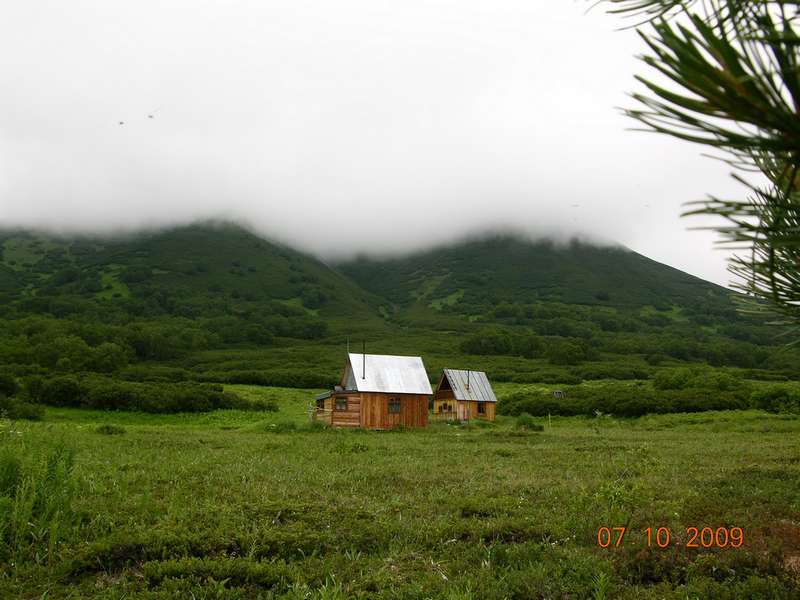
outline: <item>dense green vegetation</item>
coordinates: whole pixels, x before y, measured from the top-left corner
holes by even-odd
[[[445,598],[492,600],[506,598],[796,598],[798,594],[800,443],[800,422],[796,417],[751,411],[707,412],[700,415],[652,415],[627,420],[607,416],[500,419],[495,425],[470,426],[433,425],[424,431],[371,432],[309,429],[306,408],[311,391],[234,385],[225,391],[278,405],[279,412],[218,411],[204,414],[158,415],[49,407],[43,423],[0,422],[0,554],[2,597],[161,598]],[[687,527],[742,527],[745,543],[739,548],[687,548]],[[597,528],[625,525],[628,531],[621,548],[598,548]],[[665,549],[647,545],[646,527],[669,527],[672,541]],[[519,384],[499,384],[502,398],[520,391]]]
[[[650,413],[679,413],[756,408],[777,412],[800,414],[797,398],[800,388],[797,384],[775,384],[771,386],[758,386],[740,377],[719,370],[686,368],[660,371],[652,381],[613,382],[608,381],[592,385],[566,386],[560,389],[562,396],[553,398],[551,390],[540,387],[521,388],[513,394],[503,397],[496,408],[500,414],[517,415],[525,413],[536,416],[557,415],[583,415],[610,414],[623,417],[641,416]]]
[[[201,225],[123,239],[61,238],[15,231],[0,235],[0,597],[193,598],[798,598],[798,444],[800,429],[800,355],[769,327],[737,314],[729,292],[620,249],[533,244],[509,237],[475,241],[394,261],[355,261],[333,268],[232,226]],[[422,355],[433,382],[444,366],[487,370],[500,400],[497,424],[433,425],[424,431],[332,431],[308,421],[309,399],[338,380],[347,336],[376,353]],[[688,526],[743,527],[747,542],[742,548],[688,550],[684,545]],[[596,548],[597,527],[627,525],[628,543],[615,551]],[[670,526],[679,545],[648,549],[643,531],[647,527]]]
[[[737,314],[730,292],[620,248],[598,248],[578,243],[554,245],[505,236],[489,237],[402,258],[378,261],[359,259],[332,268],[296,251],[270,243],[237,226],[205,224],[123,238],[62,238],[27,232],[0,233],[0,368],[22,391],[16,395],[0,392],[5,409],[20,417],[39,397],[29,392],[41,381],[73,375],[92,388],[105,379],[120,382],[113,394],[132,396],[156,383],[171,397],[191,383],[244,383],[297,387],[328,387],[336,381],[342,365],[345,338],[367,341],[370,352],[422,355],[434,382],[443,366],[481,368],[495,381],[565,384],[604,379],[646,381],[661,371],[694,364],[737,369],[741,379],[788,380],[800,377],[800,350],[784,348],[778,330]],[[100,401],[98,392],[80,402],[108,406],[144,407],[146,400]],[[163,400],[164,404],[189,411],[187,401]],[[197,406],[222,406],[226,403],[198,401]]]

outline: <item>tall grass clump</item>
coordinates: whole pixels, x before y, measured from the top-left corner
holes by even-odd
[[[73,526],[76,518],[72,506],[76,486],[73,476],[74,454],[71,448],[59,443],[35,455],[21,452],[5,441],[0,446],[0,563],[12,563],[24,560],[32,560],[38,563],[51,562],[55,556],[58,545]]]

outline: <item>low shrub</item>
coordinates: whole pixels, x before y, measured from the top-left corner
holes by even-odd
[[[604,365],[594,365],[582,366],[576,370],[576,375],[585,380],[599,380],[603,379],[626,380],[641,380],[648,379],[650,375],[649,371],[643,368],[631,367],[627,367],[614,364]]]
[[[152,365],[148,366],[140,365],[130,366],[120,371],[119,378],[129,381],[146,382],[160,382],[164,381],[171,382],[177,382],[186,381],[189,377],[187,371],[181,368],[162,366],[164,365]]]
[[[570,385],[579,385],[583,380],[579,374],[565,370],[549,370],[547,371],[534,371],[518,373],[503,371],[489,373],[490,379],[500,382],[510,382],[522,384],[539,383],[556,383]]]
[[[65,376],[43,381],[39,387],[37,400],[46,405],[80,407],[99,409],[140,411],[151,413],[204,412],[219,409],[262,410],[276,410],[277,406],[271,401],[251,400],[224,390],[222,385],[190,382],[167,383],[118,381],[106,378]]]
[[[10,396],[14,396],[19,390],[19,386],[15,378],[8,374],[4,373],[0,373],[0,395]]]
[[[300,388],[332,388],[338,381],[335,373],[285,369],[268,371],[259,370],[229,371],[223,372],[207,371],[194,376],[195,380],[201,382],[215,382],[231,384],[245,384],[277,387]]]
[[[800,414],[800,390],[786,385],[773,385],[766,388],[752,392],[750,398],[750,402],[753,407],[776,413],[785,413]]]
[[[10,419],[19,420],[41,420],[44,415],[44,407],[40,405],[31,403],[17,397],[7,397],[0,394],[0,414]]]
[[[581,415],[592,416],[599,412],[621,417],[636,417],[651,413],[676,413],[699,412],[710,410],[729,410],[744,409],[750,407],[749,392],[746,388],[725,391],[706,388],[693,388],[658,390],[647,384],[635,385],[616,384],[599,387],[585,386],[567,388],[565,398],[554,398],[546,392],[517,392],[499,399],[497,409],[500,414],[515,416],[527,413],[533,416],[545,416],[549,414],[567,416]]]
[[[86,387],[73,376],[63,376],[44,380],[36,380],[35,387],[33,382],[28,386],[32,393],[39,394],[33,399],[47,405],[63,407],[79,407],[86,392]]]

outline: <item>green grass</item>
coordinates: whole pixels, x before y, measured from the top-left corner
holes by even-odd
[[[639,314],[643,316],[650,316],[659,315],[670,318],[673,322],[688,322],[689,320],[681,311],[679,306],[671,306],[669,310],[662,310],[660,311],[651,305],[645,305],[639,310]]]
[[[412,296],[419,300],[422,300],[434,293],[441,283],[447,279],[447,275],[439,275],[435,276],[431,276],[426,278],[415,292],[412,293]]]
[[[307,313],[311,315],[316,316],[319,314],[319,310],[306,307],[303,303],[301,297],[295,297],[287,299],[279,299],[275,301],[283,305],[304,310]]]
[[[520,430],[510,417],[489,425],[436,425],[416,432],[308,431],[306,408],[315,391],[230,385],[239,394],[277,401],[278,413],[230,411],[187,415],[155,415],[49,408],[43,423],[0,423],[0,450],[7,456],[45,456],[56,440],[74,454],[69,500],[56,537],[40,533],[26,540],[23,561],[0,554],[0,597],[39,598],[431,598],[791,598],[800,592],[792,566],[800,555],[800,419],[754,411],[651,416],[635,419],[533,418],[545,431]],[[669,527],[674,538],[685,541],[686,526],[742,526],[747,543],[737,550],[647,549],[643,531],[647,527]],[[629,533],[620,549],[604,551],[595,545],[598,527],[627,525]],[[124,435],[98,435],[98,428],[113,431],[124,430]]]
[[[119,280],[119,276],[124,267],[120,265],[109,264],[107,269],[100,272],[100,279],[103,287],[103,291],[96,294],[96,297],[102,299],[123,298],[129,298],[131,294],[130,290],[126,284]]]
[[[429,305],[432,308],[438,311],[444,308],[442,307],[455,305],[456,303],[464,297],[465,289],[460,289],[444,297],[433,300]]]

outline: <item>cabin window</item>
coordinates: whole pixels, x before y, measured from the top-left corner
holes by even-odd
[[[480,415],[485,415],[486,413],[486,406],[484,402],[478,402],[477,405],[477,413]]]
[[[391,413],[400,413],[401,411],[400,407],[401,407],[401,398],[390,398],[388,402],[388,411],[391,415]]]
[[[337,397],[335,406],[336,410],[341,411],[346,411],[347,409],[347,398],[345,397]]]
[[[318,410],[323,410],[325,401],[324,399],[320,399],[316,401],[316,406]]]

